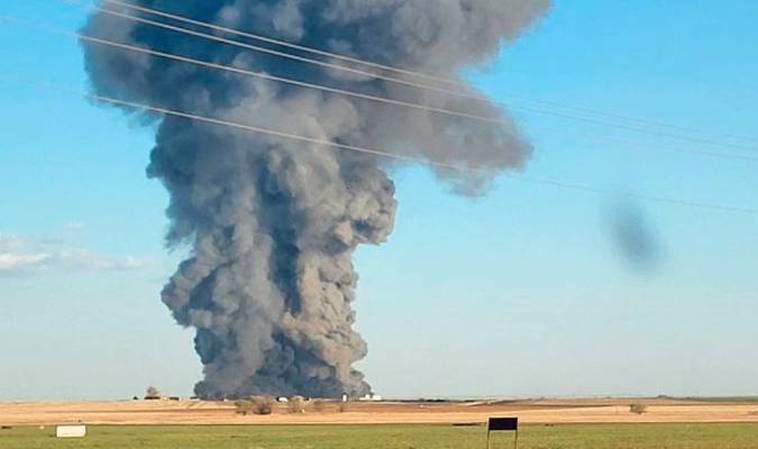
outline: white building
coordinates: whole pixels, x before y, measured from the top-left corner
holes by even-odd
[[[56,438],[81,438],[86,436],[86,425],[76,424],[78,425],[60,425],[56,427]]]

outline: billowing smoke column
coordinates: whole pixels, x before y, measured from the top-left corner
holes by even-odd
[[[388,159],[170,116],[142,113],[141,122],[158,126],[147,174],[162,181],[170,193],[168,246],[191,244],[191,256],[181,264],[161,294],[179,324],[196,328],[195,346],[204,366],[204,378],[195,388],[202,398],[235,397],[253,394],[299,394],[328,397],[365,394],[371,388],[351,365],[367,354],[366,344],[353,329],[355,314],[352,308],[357,279],[351,257],[358,244],[381,244],[392,231],[396,206],[393,183],[387,175]],[[436,172],[462,192],[480,192],[490,178],[505,170],[521,168],[532,151],[505,114],[485,99],[461,98],[289,60],[142,24],[98,12],[92,16],[82,31],[87,34],[185,56],[351,90],[503,119],[500,125],[321,92],[82,42],[93,90],[99,94],[356,146],[376,148],[406,156],[476,169],[477,176],[441,169]],[[271,36],[380,63],[457,79],[462,68],[491,58],[502,44],[514,39],[549,8],[549,0],[131,0],[135,4]]]

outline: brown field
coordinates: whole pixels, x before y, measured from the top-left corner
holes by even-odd
[[[758,422],[758,402],[729,400],[714,401],[655,399],[579,399],[575,400],[537,400],[458,402],[410,402],[350,403],[347,412],[338,412],[336,403],[329,403],[319,412],[308,406],[306,413],[290,414],[285,404],[279,404],[271,416],[244,416],[236,414],[234,405],[230,402],[180,401],[49,402],[0,402],[0,424],[10,426],[33,425],[50,425],[72,422],[82,422],[93,425],[244,424],[380,424],[483,423],[488,416],[499,415],[517,416],[525,423],[554,424],[583,423],[717,423]],[[647,405],[647,412],[642,415],[630,414],[629,405],[633,402],[642,402]]]

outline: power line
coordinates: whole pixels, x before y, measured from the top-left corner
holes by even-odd
[[[607,126],[625,130],[627,131],[683,141],[711,146],[719,146],[753,152],[758,151],[758,148],[736,144],[732,144],[694,137],[670,134],[619,123],[613,123],[590,117],[573,115],[568,113],[536,107],[522,106],[515,106],[511,105],[510,108],[515,109],[520,109],[531,112],[558,117],[574,121],[603,126]]]
[[[492,170],[469,167],[419,158],[366,147],[343,144],[327,140],[309,137],[283,131],[215,118],[183,111],[88,93],[54,84],[18,80],[0,76],[3,79],[40,88],[76,94],[94,101],[137,109],[201,122],[219,126],[224,126],[240,130],[263,134],[296,141],[310,143],[380,157],[422,164],[458,172],[484,176],[494,175]],[[634,193],[628,193],[624,196],[646,201],[714,211],[758,215],[758,209],[718,204],[697,202],[667,197]],[[599,195],[609,195],[613,192],[587,185],[562,181],[553,179],[528,177],[511,173],[505,173],[509,177],[524,182],[549,186]]]
[[[458,79],[443,77],[415,70],[407,69],[375,62],[364,59],[328,51],[316,47],[293,43],[282,39],[277,39],[257,33],[253,33],[198,20],[153,8],[149,8],[119,0],[102,0],[103,2],[166,18],[231,34],[314,54],[378,69],[395,72],[427,79],[461,88],[463,87]],[[674,129],[690,133],[700,131],[696,129],[617,113],[604,111],[583,106],[571,106],[552,101],[539,99],[523,95],[509,94],[510,97],[540,104],[599,115],[604,115],[644,125],[658,127]],[[729,134],[724,134],[725,137],[755,141],[755,138]]]
[[[457,80],[378,63],[358,58],[327,51],[310,46],[303,45],[269,37],[260,34],[243,31],[206,22],[152,8],[148,8],[130,3],[117,0],[103,0],[103,2],[170,19],[223,32],[253,39],[289,48],[331,58],[378,69],[424,78],[439,82],[454,85],[460,88],[460,82]]]
[[[610,117],[641,125],[662,128],[667,128],[688,133],[699,133],[700,130],[693,128],[667,123],[660,121],[635,117],[629,115],[613,112],[604,111],[589,107],[568,105],[548,100],[538,99],[532,97],[516,94],[503,94],[507,97],[517,101],[521,100],[551,107],[555,107],[578,112]],[[758,141],[755,137],[750,137],[727,133],[719,133],[722,137],[741,140],[754,143]]]
[[[675,146],[662,145],[658,142],[652,147],[640,142],[626,139],[608,136],[593,136],[589,134],[581,134],[578,141],[606,144],[619,144],[634,147],[636,153],[642,150],[659,151],[661,150],[671,152],[689,154],[727,160],[743,161],[748,162],[758,162],[758,157],[749,155],[730,153],[716,152],[705,150],[683,148]],[[549,128],[541,128],[561,133],[565,133],[565,129]]]
[[[382,97],[300,81],[289,78],[271,75],[261,72],[256,72],[235,67],[196,59],[170,53],[95,37],[80,33],[60,29],[37,23],[5,16],[0,16],[0,20],[52,33],[70,36],[86,41],[107,46],[118,49],[137,52],[149,55],[153,57],[162,58],[200,66],[209,69],[215,69],[292,85],[374,101],[423,110],[498,124],[510,125],[509,122],[496,118],[461,112]],[[758,158],[745,155],[715,152],[691,149],[656,147],[669,151],[727,159],[735,159],[756,162]],[[635,144],[631,141],[605,137],[606,142],[616,143]],[[507,129],[503,131],[516,138],[514,133]]]
[[[299,56],[237,41],[168,24],[100,7],[93,7],[92,9],[114,16],[170,30],[220,42],[254,51],[261,52],[333,69],[345,71],[360,75],[392,82],[416,88],[435,91],[445,95],[471,99],[482,102],[487,101],[474,94],[451,91],[450,89],[405,80],[394,77]],[[561,112],[532,107],[519,107],[522,109],[537,113],[550,115],[566,119],[606,126],[610,126],[633,132],[653,134],[663,137],[707,145],[728,147],[745,150],[756,151],[756,147],[714,141],[697,137],[670,134],[623,124],[609,122],[589,117],[581,117]],[[150,14],[162,16],[219,31],[232,33],[257,39],[257,35],[219,26],[214,24],[131,4],[127,2],[112,0],[103,0],[107,3],[117,4],[121,6]],[[288,46],[296,45],[277,39],[265,37],[265,41]],[[402,69],[420,76],[429,76],[422,73]],[[352,58],[370,65],[374,63],[356,58]],[[676,125],[665,125],[672,128]],[[311,47],[301,46],[313,50]]]
[[[454,116],[497,124],[510,125],[511,123],[496,117],[490,117],[426,105],[384,97],[302,81],[291,78],[278,76],[244,69],[233,66],[201,60],[171,53],[114,41],[84,34],[47,26],[37,23],[0,15],[0,20],[14,23],[52,33],[70,36],[86,41],[119,49],[132,51],[149,55],[155,57],[167,59],[200,66],[211,69],[215,69],[292,85],[317,90],[379,102]]]
[[[481,97],[471,94],[456,93],[439,87],[430,86],[385,75],[332,63],[321,61],[268,48],[241,42],[207,33],[200,32],[181,27],[168,24],[121,12],[115,11],[100,7],[91,7],[90,9],[113,16],[180,33],[215,41],[249,50],[320,66],[326,68],[347,72],[364,77],[383,80],[421,89],[433,90],[453,96],[484,101]]]
[[[293,49],[352,63],[359,64],[378,69],[385,70],[428,79],[461,88],[461,84],[459,80],[447,77],[437,76],[422,72],[374,62],[359,58],[328,51],[311,46],[298,44],[252,32],[240,30],[194,19],[153,8],[148,8],[119,0],[103,0],[104,3],[121,6],[142,12],[173,20],[207,28],[226,33],[249,38]],[[594,108],[571,106],[551,101],[532,98],[527,96],[510,94],[512,98],[534,102],[540,104],[574,110],[580,112],[586,112],[598,115],[604,115],[644,125],[674,129],[690,133],[700,131],[695,129],[611,112],[603,111]],[[723,136],[739,139],[754,140],[753,138],[748,138],[731,134],[727,134]]]

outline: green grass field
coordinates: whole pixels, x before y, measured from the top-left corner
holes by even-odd
[[[421,425],[371,426],[207,426],[89,427],[86,439],[60,440],[53,437],[54,428],[15,428],[0,431],[0,449],[92,448],[115,449],[359,449],[479,449],[485,446],[486,435],[483,427],[464,427]],[[525,426],[520,434],[521,449],[758,449],[758,424],[656,424],[652,425],[603,425]],[[513,442],[505,433],[494,438],[494,448],[511,448]]]

